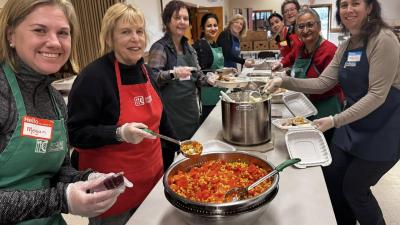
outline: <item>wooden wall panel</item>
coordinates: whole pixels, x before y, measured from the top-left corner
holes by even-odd
[[[118,2],[124,2],[124,0],[71,0],[71,1],[75,8],[78,18],[80,24],[81,32],[80,38],[78,42],[78,60],[79,68],[81,69],[94,60],[100,56],[99,54],[100,50],[99,37],[101,26],[101,22],[104,15],[107,9],[114,4]]]

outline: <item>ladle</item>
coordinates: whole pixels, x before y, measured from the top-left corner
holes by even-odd
[[[194,140],[188,140],[180,141],[176,139],[157,133],[149,129],[146,128],[142,129],[142,130],[152,135],[156,136],[160,138],[174,143],[179,145],[180,147],[180,151],[185,157],[189,158],[201,155],[203,149],[203,145],[199,142]]]
[[[248,192],[252,189],[277,173],[282,171],[285,168],[301,161],[302,160],[298,158],[294,158],[285,161],[278,165],[273,171],[261,178],[256,181],[252,184],[246,187],[235,187],[229,190],[225,193],[225,202],[236,201],[246,199],[248,196]]]

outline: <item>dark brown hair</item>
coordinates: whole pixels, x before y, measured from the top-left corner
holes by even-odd
[[[168,25],[171,21],[173,13],[175,12],[178,14],[181,8],[186,8],[189,14],[189,10],[187,6],[184,2],[177,0],[172,0],[174,1],[170,1],[165,7],[163,11],[162,18],[162,19],[164,26],[164,31],[169,31]],[[190,16],[189,17],[190,19]]]
[[[208,13],[204,15],[203,15],[201,19],[201,23],[200,26],[202,29],[201,33],[200,38],[204,37],[205,34],[204,33],[206,23],[208,19],[213,18],[216,20],[216,21],[218,25],[219,21],[217,15],[213,13]]]
[[[360,36],[367,40],[371,37],[377,35],[382,28],[389,28],[389,27],[383,20],[381,14],[381,10],[380,3],[376,0],[363,0],[367,5],[372,7],[372,9],[367,19],[361,27]],[[339,24],[342,28],[342,32],[347,33],[348,32],[347,28],[343,25],[340,16],[340,4],[341,0],[336,0],[336,8],[337,6],[336,18],[337,24]]]

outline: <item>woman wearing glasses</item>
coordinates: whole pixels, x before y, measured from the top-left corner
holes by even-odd
[[[290,55],[297,51],[302,44],[300,39],[296,33],[295,27],[297,15],[300,9],[300,5],[297,0],[287,0],[282,3],[281,7],[281,11],[283,16],[285,26],[282,31],[281,39],[279,43],[281,55],[283,56],[279,63],[275,64],[272,69],[277,70],[283,67],[287,67],[292,66],[289,56]],[[268,19],[271,24],[273,16],[272,14]]]
[[[323,132],[336,127],[330,148],[333,160],[331,165],[323,170],[337,221],[339,225],[356,225],[356,220],[363,225],[381,225],[385,224],[381,209],[370,188],[376,184],[384,174],[396,164],[400,157],[400,42],[396,36],[384,22],[381,16],[381,8],[378,0],[337,0],[336,5],[338,9],[336,16],[337,21],[342,27],[344,32],[350,32],[350,39],[344,42],[338,49],[331,63],[318,78],[310,79],[298,79],[287,77],[274,78],[268,87],[271,91],[282,85],[287,88],[312,94],[324,92],[339,82],[345,95],[346,105],[343,112],[315,120],[314,125]]]

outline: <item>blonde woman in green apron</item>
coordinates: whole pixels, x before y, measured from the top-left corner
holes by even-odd
[[[324,39],[320,36],[321,26],[321,22],[318,13],[309,7],[301,10],[298,14],[296,25],[296,32],[303,43],[299,50],[295,52],[291,58],[293,65],[291,71],[291,76],[297,78],[314,78],[319,77],[323,70],[328,66],[332,59],[337,48],[334,44]],[[320,94],[312,94],[308,95],[311,101],[316,107],[318,111],[318,115],[308,118],[312,120],[336,114],[342,112],[343,93],[338,83],[329,90]],[[331,130],[324,133],[325,137],[329,144],[332,137],[334,129]]]
[[[13,0],[6,3],[0,16],[0,133],[0,224],[43,225],[62,225],[66,224],[60,213],[68,213],[90,217],[95,216],[110,208],[124,189],[120,188],[106,190],[102,183],[105,177],[90,170],[82,171],[76,171],[70,165],[68,150],[68,141],[65,125],[66,107],[62,97],[51,85],[55,73],[62,72],[73,72],[72,64],[75,54],[74,49],[78,31],[77,21],[72,4],[65,0]],[[97,190],[97,193],[88,193],[87,190]],[[89,176],[94,178],[86,182]],[[97,174],[101,177],[96,179]]]
[[[224,67],[224,59],[222,51],[222,47],[218,47],[216,41],[218,34],[218,17],[212,13],[208,13],[202,16],[200,28],[202,29],[200,39],[195,42],[193,46],[197,53],[198,57],[199,64],[203,72],[213,72],[217,69],[220,69]],[[219,92],[224,89],[213,87],[202,87],[200,92],[202,107],[202,114],[201,116],[203,122],[219,100]]]

